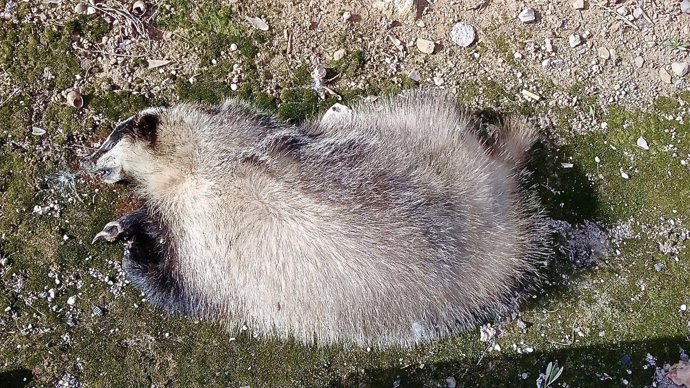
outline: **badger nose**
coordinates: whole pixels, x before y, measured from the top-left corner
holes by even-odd
[[[96,164],[94,158],[93,160],[91,156],[89,156],[85,158],[80,160],[79,163],[80,169],[89,173],[94,173],[96,168]]]

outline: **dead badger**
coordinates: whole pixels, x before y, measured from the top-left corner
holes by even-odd
[[[306,342],[405,345],[445,336],[517,308],[522,290],[548,252],[546,227],[531,193],[523,187],[523,164],[536,135],[533,129],[516,120],[500,128],[490,146],[479,139],[453,99],[423,92],[354,108],[335,107],[321,121],[297,126],[284,123],[232,99],[217,107],[190,104],[147,109],[119,124],[92,159],[104,182],[130,181],[144,206],[106,225],[95,239],[128,240],[123,265],[129,280],[143,291],[150,302],[172,312],[223,320],[233,329],[246,323],[253,331]]]

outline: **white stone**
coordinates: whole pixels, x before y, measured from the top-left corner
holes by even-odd
[[[260,18],[256,17],[248,17],[246,18],[253,27],[262,31],[267,31],[269,30],[269,26],[266,22],[266,21]]]
[[[568,39],[569,40],[569,44],[573,49],[581,44],[582,44],[582,39],[580,35],[576,33],[574,33],[570,35]]]
[[[409,73],[408,77],[412,80],[418,83],[421,82],[421,76],[418,70],[413,70]]]
[[[686,62],[675,62],[671,64],[672,71],[679,77],[683,77],[688,74],[689,68],[688,63]]]
[[[390,18],[406,18],[411,16],[415,13],[414,0],[378,0],[374,2],[373,6],[380,11],[385,15]]]
[[[642,149],[645,150],[649,150],[649,147],[647,141],[643,137],[639,137],[636,142],[637,146]]]
[[[577,10],[583,10],[585,7],[584,0],[575,0],[573,3],[573,8]]]
[[[536,19],[535,10],[532,8],[525,8],[518,16],[518,18],[521,22],[526,23],[530,23],[535,21]]]
[[[75,305],[76,301],[76,296],[70,296],[67,301],[67,304],[71,306]]]
[[[471,45],[476,39],[476,35],[475,30],[473,26],[464,22],[457,22],[453,27],[451,33],[451,40],[455,43],[462,47],[467,47]]]
[[[343,58],[346,54],[346,50],[344,49],[338,49],[333,55],[333,59],[337,61]]]
[[[431,54],[433,53],[435,48],[435,44],[433,41],[421,38],[417,38],[416,43],[417,48],[423,53],[427,54]]]
[[[690,14],[690,0],[683,0],[680,5],[681,11],[682,12],[688,14]]]
[[[336,103],[330,108],[326,112],[321,119],[321,124],[325,125],[344,124],[348,123],[352,118],[353,113],[350,108],[342,104]]]
[[[641,56],[637,56],[633,61],[636,67],[641,68],[644,64],[644,58]]]
[[[605,60],[609,59],[610,55],[610,53],[608,49],[604,47],[600,47],[597,51],[599,57]]]
[[[671,75],[666,69],[662,68],[659,71],[659,75],[661,80],[665,83],[670,84],[672,83],[672,79]]]
[[[632,15],[635,20],[641,18],[643,14],[643,10],[641,8],[637,7],[633,10],[633,14]]]

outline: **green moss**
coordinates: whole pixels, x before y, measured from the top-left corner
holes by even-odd
[[[80,15],[75,19],[67,23],[65,27],[67,31],[71,31],[84,37],[89,41],[93,43],[100,43],[102,39],[110,30],[110,24],[103,19],[95,15]]]
[[[81,72],[79,60],[73,55],[70,43],[71,30],[66,27],[49,26],[41,30],[29,24],[22,24],[18,25],[6,24],[4,28],[0,29],[0,60],[2,65],[19,85],[25,88],[41,88],[46,89],[55,88],[59,90],[71,87],[77,74]]]
[[[664,96],[658,96],[653,103],[653,107],[657,112],[664,113],[670,113],[676,111],[680,106],[677,98],[675,98]]]
[[[136,94],[126,91],[105,91],[92,94],[94,96],[87,96],[88,107],[94,111],[102,114],[109,120],[116,122],[130,116],[139,111],[145,108],[157,104],[140,94]]]
[[[271,36],[261,31],[250,31],[244,26],[239,25],[235,20],[237,18],[229,8],[219,7],[214,4],[196,9],[196,14],[200,16],[195,23],[191,32],[193,40],[200,54],[203,64],[209,64],[212,59],[220,58],[223,51],[228,51],[232,43],[236,44],[240,52],[248,59],[254,58],[259,51],[260,45],[269,40]]]
[[[280,96],[281,103],[278,106],[277,114],[282,119],[295,122],[301,121],[317,112],[319,106],[318,95],[313,89],[303,88],[285,89]]]
[[[337,73],[347,77],[353,77],[357,75],[361,71],[364,66],[366,62],[365,54],[363,50],[355,50],[347,53],[344,57],[339,60],[330,62],[328,65],[328,67],[336,71]]]

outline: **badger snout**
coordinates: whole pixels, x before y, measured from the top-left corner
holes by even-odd
[[[123,180],[124,178],[122,171],[122,166],[111,155],[107,154],[100,157],[97,161],[93,162],[90,173],[100,178],[104,183],[115,183]]]
[[[122,149],[122,142],[126,133],[130,130],[134,122],[134,117],[130,117],[116,126],[116,127],[98,149],[91,155],[82,161],[81,165],[83,169],[92,175],[98,176],[104,183],[113,183],[123,181],[124,177],[121,159]]]

